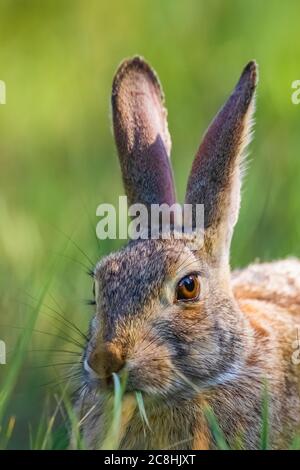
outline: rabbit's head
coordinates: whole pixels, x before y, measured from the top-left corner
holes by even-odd
[[[127,391],[140,391],[152,397],[174,400],[194,395],[196,388],[221,383],[238,373],[243,361],[244,338],[243,333],[243,318],[235,302],[230,285],[229,252],[233,229],[239,212],[242,155],[249,140],[257,75],[255,62],[250,62],[245,68],[235,89],[206,132],[195,158],[188,182],[185,202],[192,205],[204,204],[204,239],[200,244],[197,231],[176,237],[176,226],[168,239],[142,239],[131,241],[124,249],[101,260],[94,269],[96,313],[91,323],[89,340],[84,359],[86,381],[91,385],[105,389],[110,386],[113,373],[127,373]],[[113,81],[112,102],[114,132],[119,155],[124,185],[130,204],[139,203],[148,207],[152,204],[175,204],[175,193],[169,156],[171,147],[161,87],[153,70],[139,57],[122,63]]]

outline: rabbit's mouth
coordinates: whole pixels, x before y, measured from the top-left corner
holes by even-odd
[[[113,373],[109,375],[101,377],[90,365],[87,358],[83,362],[84,379],[85,383],[89,386],[90,390],[98,391],[104,393],[111,393],[116,392],[116,389],[120,387],[122,390],[123,395],[129,395],[142,392],[144,394],[149,398],[152,397],[163,396],[165,392],[162,381],[156,384],[156,380],[151,380],[151,377],[147,377],[146,374],[140,376],[140,371],[132,370],[127,370],[130,368],[125,367],[117,373]]]
[[[109,375],[101,377],[95,370],[91,367],[87,358],[84,359],[83,365],[84,379],[87,384],[88,384],[90,389],[105,391],[109,391],[113,390],[114,386],[114,384],[113,375]]]
[[[176,367],[172,363],[172,369],[167,370],[168,376],[160,374],[154,370],[144,369],[134,367],[130,367],[130,363],[125,365],[121,370],[105,377],[100,377],[99,374],[92,369],[87,359],[85,359],[83,364],[84,370],[85,381],[91,391],[111,395],[121,392],[123,397],[141,393],[148,403],[165,403],[167,406],[191,399],[212,387],[216,387],[235,380],[240,376],[240,364],[235,363],[228,366],[228,368],[221,373],[209,378],[192,374],[190,375],[183,371],[181,367]]]
[[[83,364],[84,372],[84,379],[90,390],[91,391],[112,395],[110,394],[118,393],[116,389],[121,389],[123,396],[135,395],[142,393],[146,400],[150,402],[165,402],[170,403],[182,398],[189,398],[190,392],[186,394],[187,389],[185,381],[179,380],[176,384],[170,373],[169,378],[156,375],[154,371],[149,372],[149,370],[144,372],[135,368],[125,367],[117,373],[114,373],[105,377],[100,377],[99,374],[92,369],[87,359],[85,359]]]

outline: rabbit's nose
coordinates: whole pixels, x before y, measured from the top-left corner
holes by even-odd
[[[101,379],[107,379],[111,377],[113,373],[118,373],[122,369],[125,364],[125,361],[119,348],[117,348],[114,344],[110,343],[105,343],[104,345],[98,346],[92,351],[88,359],[88,363],[92,370],[98,374]]]

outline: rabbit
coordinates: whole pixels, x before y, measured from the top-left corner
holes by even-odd
[[[292,359],[297,350],[297,329],[300,324],[300,262],[296,259],[254,264],[242,270],[230,273],[230,244],[239,213],[241,182],[245,152],[251,136],[258,73],[256,62],[252,61],[246,65],[234,90],[208,128],[194,160],[188,181],[185,202],[193,205],[204,204],[204,231],[202,243],[198,242],[197,230],[175,237],[176,226],[168,239],[157,238],[130,240],[124,248],[100,260],[93,271],[96,311],[90,325],[88,340],[83,356],[82,387],[75,405],[84,441],[89,449],[106,448],[111,425],[114,377],[126,377],[120,428],[115,446],[119,449],[161,449],[204,450],[217,448],[218,444],[211,420],[215,420],[228,446],[249,449],[260,449],[262,429],[267,408],[268,446],[274,449],[288,448],[300,429],[300,365]],[[112,114],[114,134],[126,193],[130,204],[175,204],[176,198],[170,160],[171,144],[162,88],[155,72],[141,57],[134,57],[121,64],[114,77],[112,89]],[[136,403],[135,393],[141,391],[149,426],[145,426]]]

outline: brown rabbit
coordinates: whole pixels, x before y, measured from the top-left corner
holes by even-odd
[[[300,366],[297,359],[297,327],[300,323],[300,262],[294,259],[265,264],[255,264],[242,271],[231,274],[229,264],[230,244],[240,205],[241,168],[244,150],[249,140],[257,79],[257,65],[251,61],[245,68],[233,92],[208,129],[196,155],[187,186],[186,204],[204,204],[204,243],[197,245],[197,232],[176,238],[171,232],[169,239],[152,239],[131,241],[120,251],[101,260],[94,269],[96,313],[91,325],[89,339],[84,356],[84,389],[77,401],[84,439],[90,449],[104,448],[111,422],[110,407],[113,391],[112,374],[127,375],[118,448],[125,449],[210,449],[217,446],[211,423],[211,415],[216,420],[229,446],[234,447],[238,439],[243,448],[257,449],[260,445],[264,403],[268,402],[269,444],[270,448],[287,448],[300,430]],[[175,202],[175,193],[169,157],[171,147],[161,87],[155,73],[140,57],[122,63],[114,79],[112,93],[113,124],[125,188],[130,203],[157,204]],[[142,393],[150,428],[145,427],[135,403],[135,391]]]

